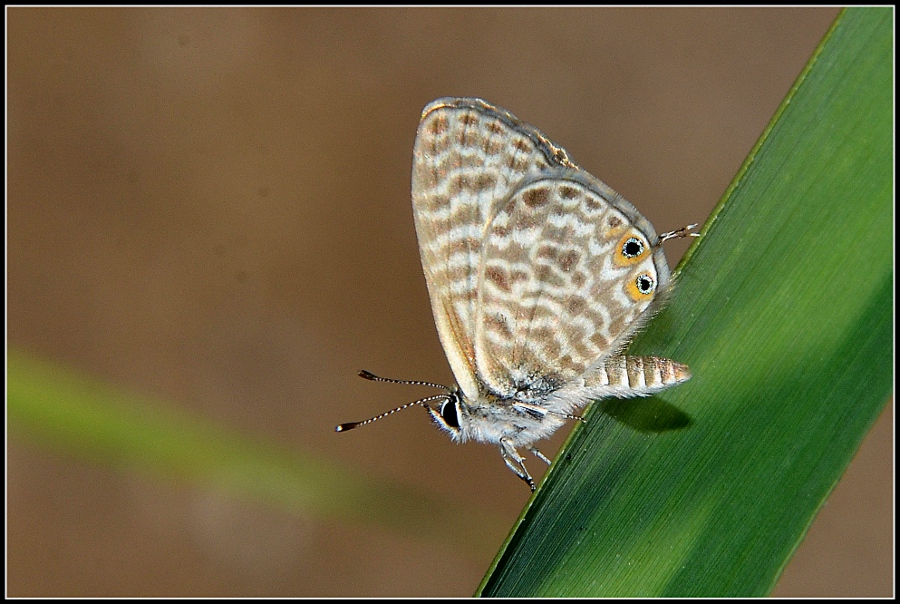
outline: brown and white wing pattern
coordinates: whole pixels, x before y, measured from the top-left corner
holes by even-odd
[[[456,379],[464,394],[473,400],[483,389],[476,374],[475,328],[479,293],[479,271],[488,224],[526,180],[546,172],[575,167],[563,150],[554,146],[536,129],[520,122],[513,116],[478,99],[447,98],[434,101],[424,109],[415,140],[412,179],[412,196],[416,228],[423,267],[439,336]],[[487,295],[487,302],[497,300],[495,293]]]
[[[602,182],[579,170],[559,168],[523,181],[497,210],[482,239],[484,248],[476,287],[479,313],[475,322],[475,354],[478,379],[500,397],[539,401],[550,392],[579,377],[622,347],[641,323],[642,315],[671,277],[654,228],[634,207]]]

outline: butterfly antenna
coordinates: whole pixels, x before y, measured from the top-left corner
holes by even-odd
[[[352,422],[341,424],[336,427],[336,432],[343,432],[368,424],[402,410],[415,405],[420,405],[427,408],[427,403],[439,400],[449,400],[450,394],[440,394],[414,401],[403,405],[366,420],[358,422]],[[383,381],[396,382],[396,381],[379,378],[372,381]],[[398,382],[402,384],[407,382]],[[417,384],[419,382],[410,382]]]
[[[358,375],[363,378],[372,381],[399,384],[428,386],[441,389],[448,393],[436,395],[411,402],[364,421],[358,422],[352,422],[341,424],[336,427],[336,432],[343,432],[370,423],[399,411],[415,405],[420,405],[427,408],[427,403],[439,400],[446,400],[450,397],[449,393],[451,389],[443,385],[424,381],[406,380],[398,380],[377,376],[365,370],[361,370]]]
[[[399,380],[381,377],[375,375],[365,370],[361,370],[358,375],[363,378],[372,381],[391,383],[400,384],[428,386],[445,390],[448,391],[451,389],[446,386],[434,383],[422,381],[404,380]]]
[[[689,231],[699,226],[695,223],[676,230],[664,233],[659,236],[654,247],[659,247],[663,242],[672,239],[691,237],[699,237],[701,233],[694,233]]]

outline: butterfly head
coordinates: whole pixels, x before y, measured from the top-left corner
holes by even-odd
[[[344,432],[373,422],[410,407],[420,406],[426,409],[437,427],[449,434],[453,442],[464,442],[470,440],[497,443],[503,436],[511,436],[503,428],[513,426],[509,419],[522,415],[520,411],[514,411],[511,406],[499,407],[487,401],[469,401],[458,386],[449,387],[429,382],[390,379],[377,376],[366,371],[361,371],[359,375],[367,380],[391,383],[427,386],[444,390],[442,393],[410,402],[363,421],[340,424],[336,428],[336,432]],[[512,434],[523,432],[521,427],[514,427]],[[499,413],[504,417],[496,417]]]
[[[466,421],[467,417],[465,408],[462,404],[461,395],[459,389],[455,387],[449,389],[444,399],[438,402],[436,406],[424,404],[436,426],[448,433],[455,442],[461,440],[462,434],[462,427]]]

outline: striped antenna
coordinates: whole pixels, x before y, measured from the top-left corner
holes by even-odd
[[[449,391],[450,389],[446,386],[430,382],[410,380],[399,380],[381,377],[375,375],[365,370],[361,370],[358,375],[363,378],[372,381],[400,384],[415,385],[424,385]]]
[[[446,391],[445,393],[424,398],[405,404],[366,420],[358,422],[352,422],[341,424],[336,427],[336,432],[343,432],[368,424],[402,410],[415,405],[421,405],[427,409],[430,402],[441,400],[445,401],[450,400],[451,396],[449,393],[450,389],[442,385],[429,382],[405,380],[398,380],[380,377],[373,374],[367,371],[363,370],[359,372],[359,376],[370,381],[375,381],[400,384],[429,386],[442,389]]]

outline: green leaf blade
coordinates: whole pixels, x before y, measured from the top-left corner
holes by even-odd
[[[892,103],[892,14],[890,9],[850,9],[840,15],[705,228],[703,237],[688,254],[669,305],[631,347],[630,352],[663,355],[690,364],[695,376],[690,382],[650,399],[627,402],[635,409],[625,422],[619,405],[600,402],[588,412],[588,426],[576,428],[479,592],[490,596],[760,596],[768,593],[890,394],[892,383],[893,268],[892,263]]]

